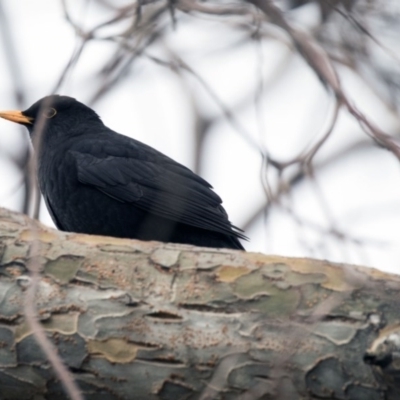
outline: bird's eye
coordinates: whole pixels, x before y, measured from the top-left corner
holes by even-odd
[[[43,113],[43,115],[44,117],[49,119],[54,117],[57,113],[56,109],[52,108],[50,108],[46,109]]]

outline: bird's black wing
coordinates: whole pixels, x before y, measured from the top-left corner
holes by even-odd
[[[73,151],[72,153],[76,161],[78,180],[83,184],[93,186],[107,195],[121,202],[130,203],[152,214],[195,227],[243,238],[245,237],[239,230],[230,223],[222,206],[220,197],[211,190],[211,186],[203,179],[182,165],[163,155],[156,159],[152,158],[148,159],[130,157],[114,156],[96,157],[88,153]]]

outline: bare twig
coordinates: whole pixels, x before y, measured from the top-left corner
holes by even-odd
[[[63,385],[66,392],[72,400],[84,400],[82,395],[71,374],[58,355],[56,348],[47,337],[44,330],[39,321],[36,305],[36,295],[40,280],[40,273],[41,267],[39,254],[40,246],[39,240],[33,240],[30,250],[29,264],[27,266],[30,273],[30,281],[24,297],[24,314],[26,321],[34,335],[35,339],[43,351]],[[37,233],[37,227],[31,224],[30,229],[33,234]]]

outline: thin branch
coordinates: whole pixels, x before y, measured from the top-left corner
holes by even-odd
[[[36,295],[41,277],[40,273],[41,267],[39,254],[40,240],[34,240],[30,248],[29,260],[27,267],[30,273],[30,280],[24,296],[24,314],[27,323],[32,331],[37,342],[45,354],[60,380],[66,392],[72,400],[84,400],[80,391],[71,374],[58,355],[56,347],[51,343],[39,321],[36,305]],[[31,223],[30,230],[37,237],[38,229],[35,225]]]

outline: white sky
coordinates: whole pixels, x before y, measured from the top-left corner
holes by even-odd
[[[311,224],[297,223],[284,209],[274,208],[265,224],[261,218],[247,233],[251,241],[245,245],[248,250],[291,256],[326,258],[333,261],[359,263],[398,273],[400,260],[400,175],[399,162],[385,150],[371,150],[329,166],[317,175],[318,187],[310,183],[301,184],[283,204],[292,208],[296,215]],[[252,101],[234,115],[254,142],[262,143],[279,160],[287,160],[300,152],[310,141],[314,143],[323,133],[332,111],[332,102],[317,79],[300,58],[292,56],[290,50],[274,40],[264,44],[260,63],[260,52],[256,45],[237,46],[228,51],[223,49],[241,39],[244,35],[213,19],[185,17],[176,30],[166,37],[163,44],[150,49],[149,54],[164,58],[172,51],[176,52],[205,80],[227,107],[234,109],[247,96],[254,96],[260,71],[264,77],[265,94],[262,99],[258,116]],[[209,117],[219,114],[221,110],[196,79],[186,73],[183,80],[169,70],[141,57],[134,65],[128,78],[94,106],[106,125],[117,131],[147,143],[189,167],[193,167],[193,128],[195,121],[194,106],[187,94],[193,92],[197,106]],[[22,80],[28,96],[26,107],[51,91],[74,50],[76,39],[73,30],[65,20],[58,0],[6,0],[1,3],[10,21],[16,50],[22,70]],[[239,226],[266,200],[260,180],[261,159],[256,151],[226,120],[222,119],[212,129],[206,142],[201,174],[210,182],[221,197],[233,223]],[[115,48],[115,43],[100,41],[89,44],[71,75],[58,93],[73,96],[84,102],[89,100],[100,81],[97,75],[105,57],[110,56]],[[364,84],[347,70],[340,69],[341,79],[351,98],[372,120],[389,133],[398,128],[398,122]],[[318,155],[320,161],[342,150],[349,143],[365,137],[354,120],[342,112],[334,133]],[[0,205],[15,210],[22,192],[13,190],[18,180],[13,165],[0,157]],[[16,108],[12,94],[11,72],[6,57],[2,40],[0,43],[0,109]],[[28,135],[7,121],[0,121],[0,151],[15,154]],[[92,7],[85,8],[83,1],[75,1],[72,15],[87,27],[107,19],[108,15]],[[332,217],[337,228],[362,240],[363,245],[340,241],[319,232],[329,226]],[[314,13],[311,9],[304,13],[306,23],[312,23]],[[41,218],[46,224],[51,224],[48,214],[42,209]],[[276,180],[272,173],[270,179],[273,185]]]

